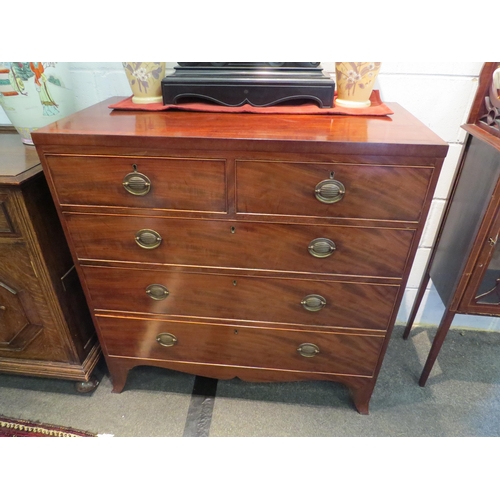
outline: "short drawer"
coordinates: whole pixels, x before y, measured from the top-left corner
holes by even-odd
[[[191,266],[218,267],[241,269],[255,269],[307,273],[357,275],[378,277],[401,278],[415,231],[384,228],[244,222],[207,220],[153,218],[76,214],[67,214],[66,218],[74,239],[77,254],[80,259],[117,260]],[[156,248],[143,248],[137,243],[136,236],[143,229],[153,230],[162,239]]]
[[[61,205],[81,205],[162,209],[225,213],[227,209],[226,200],[226,160],[210,159],[87,156],[55,156],[47,155],[46,159]]]
[[[137,357],[149,359],[250,367],[365,376],[372,376],[376,367],[383,342],[383,337],[356,335],[328,334],[313,332],[280,331],[271,329],[231,327],[226,326],[150,320],[116,318],[98,315],[97,319],[103,341],[109,354],[113,356]]]
[[[182,272],[153,271],[82,266],[91,297],[93,309],[176,316],[306,325],[375,330],[386,330],[399,287],[395,285],[387,285],[332,281],[323,281],[250,277]]]
[[[418,221],[421,215],[422,207],[433,171],[432,167],[389,166],[377,165],[278,162],[238,160],[236,164],[236,200],[237,212],[242,213],[351,218],[410,221]]]

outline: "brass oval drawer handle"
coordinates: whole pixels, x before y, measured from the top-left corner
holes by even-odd
[[[149,193],[151,186],[151,182],[149,178],[145,175],[141,173],[135,171],[130,173],[125,176],[123,182],[123,186],[128,193],[138,196],[143,196]]]
[[[164,286],[160,284],[150,284],[146,289],[146,293],[151,299],[156,300],[163,300],[167,298],[169,294],[169,293],[168,289]]]
[[[153,230],[149,229],[142,229],[136,232],[135,239],[136,243],[142,248],[147,249],[154,249],[158,247],[161,243],[162,239],[159,233]]]
[[[156,340],[161,346],[166,347],[172,347],[177,344],[177,339],[175,335],[168,333],[160,333],[156,338]]]
[[[324,180],[318,183],[315,188],[315,195],[318,200],[323,203],[330,204],[335,203],[341,201],[344,196],[346,191],[344,185],[339,181],[332,179],[327,179],[329,180]]]
[[[311,358],[309,357],[314,357],[315,355],[320,353],[319,347],[317,345],[310,343],[302,343],[297,349],[297,350],[301,356]]]
[[[325,238],[316,238],[310,242],[309,247],[308,245],[308,250],[310,254],[317,258],[325,258],[331,256],[336,249],[336,245],[332,240]]]
[[[310,294],[301,301],[301,305],[307,310],[313,312],[321,310],[326,304],[326,299],[320,295],[314,294]]]

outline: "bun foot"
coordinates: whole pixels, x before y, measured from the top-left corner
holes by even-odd
[[[92,377],[87,381],[79,381],[75,383],[75,388],[77,392],[82,393],[88,393],[92,392],[96,389],[99,384],[99,383],[98,379],[94,376],[90,376]]]

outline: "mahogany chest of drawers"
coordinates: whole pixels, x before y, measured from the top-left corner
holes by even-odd
[[[77,390],[87,392],[96,388],[97,380],[91,373],[99,359],[101,350],[75,267],[35,149],[22,143],[18,133],[0,133],[0,373],[61,378],[75,381]]]
[[[249,381],[331,380],[349,386],[357,411],[366,414],[448,145],[397,104],[389,104],[395,113],[389,117],[311,116],[181,112],[111,111],[108,106],[120,98],[102,102],[32,134],[86,294],[116,392],[123,390],[128,371],[136,365],[152,365],[219,379],[238,377]]]

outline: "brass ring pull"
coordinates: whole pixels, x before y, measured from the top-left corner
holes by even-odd
[[[161,243],[162,239],[159,233],[153,230],[149,229],[141,229],[136,233],[135,238],[136,243],[142,248],[147,249],[154,249],[158,247]]]
[[[141,173],[135,171],[130,173],[125,176],[123,182],[123,186],[128,193],[138,196],[143,196],[150,192],[151,186],[151,182],[149,178],[145,175]]]
[[[314,357],[315,355],[320,353],[319,347],[317,345],[310,343],[302,343],[297,349],[297,350],[301,356],[311,358],[309,357]]]
[[[341,201],[344,196],[346,191],[344,185],[339,181],[331,179],[327,179],[320,182],[316,185],[315,190],[315,195],[318,200],[323,203],[330,204],[335,203]]]
[[[306,310],[314,312],[321,310],[326,304],[326,299],[320,295],[312,294],[305,297],[301,302],[301,304]]]
[[[162,346],[165,347],[172,347],[176,345],[177,343],[177,339],[175,335],[168,333],[161,333],[156,337],[156,341]]]
[[[332,240],[325,238],[319,238],[312,240],[308,246],[308,250],[310,254],[317,258],[325,258],[331,256],[336,249],[336,245]]]
[[[146,294],[152,299],[157,301],[166,299],[169,294],[169,293],[168,289],[164,286],[160,284],[150,284],[146,289]]]

